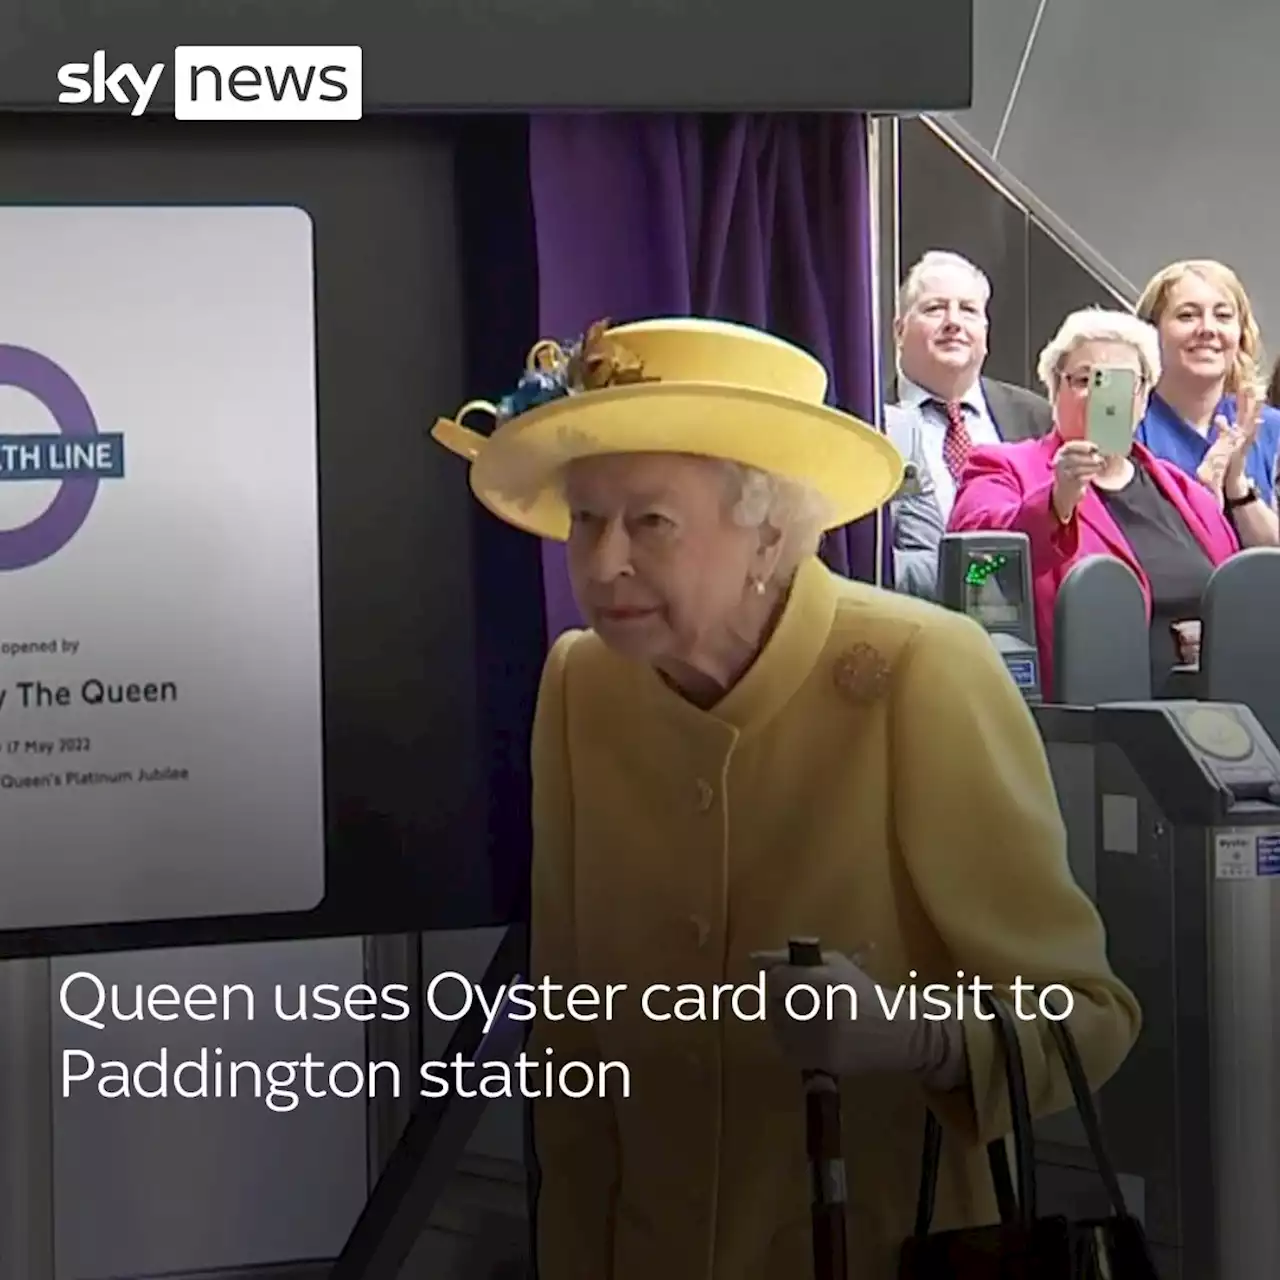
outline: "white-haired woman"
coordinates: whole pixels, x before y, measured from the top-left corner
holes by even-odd
[[[966,617],[836,577],[815,557],[821,532],[870,513],[899,488],[903,460],[876,431],[823,404],[827,374],[810,355],[759,331],[706,321],[670,320],[591,330],[580,345],[536,347],[522,386],[500,406],[469,406],[433,434],[472,462],[472,490],[496,515],[536,535],[567,541],[572,584],[591,629],[563,634],[546,658],[533,736],[532,970],[535,979],[614,991],[608,1007],[581,994],[567,1018],[563,1001],[536,1025],[536,1059],[625,1063],[631,1086],[573,1100],[548,1096],[534,1103],[537,1265],[544,1280],[652,1280],[654,1276],[775,1280],[810,1268],[810,1198],[800,1069],[820,1067],[844,1077],[851,1278],[891,1280],[897,1248],[911,1230],[927,1106],[948,1126],[937,1226],[992,1221],[995,1207],[983,1145],[1009,1126],[990,1022],[886,1020],[870,983],[955,982],[958,970],[1007,989],[1016,981],[1066,984],[1074,998],[1073,1028],[1095,1083],[1111,1075],[1133,1044],[1141,1018],[1133,997],[1109,970],[1101,921],[1072,877],[1046,757],[1031,716],[985,634]],[[798,981],[850,984],[859,994],[859,1018],[793,1022],[776,1002]],[[1036,1107],[1064,1107],[1070,1094],[1040,1022],[1020,1023]],[[768,972],[772,1025],[753,1020],[750,998],[733,1011],[723,989],[754,984]],[[794,935],[818,937],[829,951],[818,971],[791,970],[784,949]],[[478,407],[499,420],[488,437],[464,425]]]
[[[1256,502],[1225,513],[1220,496],[1177,467],[1159,459],[1135,440],[1125,452],[1106,455],[1086,436],[1086,416],[1092,373],[1103,367],[1126,369],[1137,375],[1131,425],[1140,423],[1151,391],[1160,378],[1160,343],[1152,326],[1128,313],[1088,309],[1070,314],[1041,354],[1038,371],[1054,406],[1055,430],[1042,440],[976,450],[970,459],[948,527],[953,531],[1002,529],[1026,533],[1031,545],[1034,601],[1043,683],[1051,694],[1055,604],[1061,581],[1081,558],[1096,554],[1114,554],[1132,567],[1142,587],[1150,618],[1153,689],[1159,693],[1172,667],[1196,658],[1201,597],[1213,568],[1245,545],[1269,545],[1275,541],[1275,515]],[[1253,442],[1242,434],[1236,447],[1248,449]]]

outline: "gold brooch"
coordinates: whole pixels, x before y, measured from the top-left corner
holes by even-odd
[[[888,691],[891,672],[890,666],[878,649],[866,643],[857,643],[836,658],[833,670],[833,677],[836,689],[846,699],[856,705],[869,705],[877,701]]]

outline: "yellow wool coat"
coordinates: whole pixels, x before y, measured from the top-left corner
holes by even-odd
[[[1069,872],[1064,829],[1037,727],[985,633],[964,616],[838,578],[814,559],[802,567],[777,630],[748,675],[709,713],[682,700],[652,671],[611,652],[591,631],[563,634],[546,662],[534,728],[533,973],[563,983],[622,984],[611,1019],[547,1021],[536,1025],[531,1052],[556,1059],[623,1062],[630,1068],[630,1096],[535,1102],[532,1133],[540,1177],[535,1233],[539,1280],[797,1280],[812,1273],[803,1103],[798,1071],[782,1059],[768,1024],[747,1018],[659,1022],[643,1017],[637,996],[652,984],[755,983],[751,951],[784,948],[792,935],[817,936],[828,950],[874,948],[865,966],[877,982],[956,981],[957,970],[997,984],[1063,982],[1075,995],[1072,1028],[1094,1085],[1110,1077],[1136,1040],[1141,1017],[1133,996],[1109,970],[1100,918]],[[912,1223],[926,1104],[942,1117],[947,1135],[935,1226],[994,1220],[994,1202],[982,1144],[1009,1129],[1002,1070],[989,1023],[964,1020],[971,1083],[957,1094],[930,1098],[908,1078],[856,1078],[843,1084],[851,1280],[888,1280]],[[1069,1088],[1041,1023],[1021,1026],[1032,1103],[1040,1115],[1070,1105]]]

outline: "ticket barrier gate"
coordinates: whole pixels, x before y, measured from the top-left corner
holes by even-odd
[[[1088,707],[1107,702],[1173,698],[1239,703],[1250,706],[1273,741],[1280,737],[1280,548],[1255,548],[1237,554],[1214,570],[1202,600],[1203,631],[1199,667],[1177,667],[1161,687],[1152,689],[1145,604],[1136,577],[1126,564],[1111,556],[1087,557],[1062,582],[1055,604],[1053,704]],[[1046,700],[1038,667],[1028,539],[1019,533],[984,532],[946,535],[939,556],[939,598],[948,608],[967,613],[987,629],[1015,680],[1033,705]]]
[[[1085,559],[1066,576],[1055,602],[1054,641],[1055,703],[1077,707],[1090,707],[1117,701],[1148,701],[1152,699],[1150,649],[1144,601],[1137,579],[1127,565],[1112,556],[1097,556]]]
[[[1214,570],[1203,599],[1203,626],[1197,696],[1207,701],[1242,702],[1250,707],[1272,739],[1280,743],[1280,548],[1255,548],[1237,554]]]
[[[1267,613],[1280,610],[1280,554],[1240,555],[1219,569],[1206,596],[1201,671],[1177,674],[1194,699],[1151,701],[1146,616],[1136,578],[1121,562],[1102,557],[1083,562],[1062,585],[1055,618],[1054,688],[1074,705],[1033,703],[1064,813],[1073,870],[1106,921],[1112,964],[1144,1006],[1144,1031],[1131,1056],[1098,1096],[1105,1134],[1135,1211],[1143,1218],[1166,1280],[1235,1280],[1280,1273],[1280,1032],[1280,753],[1250,704],[1270,698]],[[1038,1125],[1038,1156],[1050,1212],[1103,1213],[1082,1133],[1072,1116],[1058,1116]]]
[[[1055,607],[1055,703],[1090,707],[1106,702],[1170,698],[1246,704],[1273,741],[1280,742],[1280,554],[1277,548],[1256,548],[1239,553],[1214,570],[1201,601],[1202,637],[1198,667],[1178,667],[1160,688],[1151,689],[1146,618],[1140,587],[1130,569],[1116,558],[1102,556],[1085,559],[1064,580]]]
[[[1127,1061],[1098,1096],[1108,1148],[1124,1177],[1131,1208],[1143,1218],[1165,1280],[1280,1275],[1280,1033],[1280,754],[1251,711],[1237,704],[1166,701],[1073,708],[1048,705],[1036,709],[1067,825],[1072,868],[1105,920],[1112,964],[1143,1005],[1144,1031]],[[1037,1126],[1042,1177],[1060,1212],[1102,1213],[1082,1132],[1072,1116],[1060,1116]]]
[[[1143,1182],[1142,1215],[1166,1280],[1280,1276],[1280,1035],[1280,753],[1250,710],[1238,704],[1165,701],[1096,707],[1073,726],[1054,722],[1072,709],[1045,707],[1041,722],[1056,775],[1064,752],[1092,751],[1093,821],[1089,845],[1073,830],[1071,856],[1077,876],[1094,898],[1107,927],[1111,963],[1142,1004],[1145,1025],[1137,1046],[1099,1098],[1108,1145],[1119,1168]],[[1075,1146],[1074,1136],[1046,1125],[1046,1138]]]
[[[940,601],[947,607],[972,617],[987,631],[1010,675],[1030,704],[1039,703],[1042,695],[1042,678],[1036,641],[1028,540],[1021,534],[960,533],[945,536],[940,544],[938,582]]]

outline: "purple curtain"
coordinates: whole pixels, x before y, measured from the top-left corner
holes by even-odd
[[[540,328],[545,336],[569,337],[603,316],[618,322],[667,315],[694,315],[762,326],[812,351],[832,372],[829,401],[870,421],[874,406],[870,195],[865,116],[849,115],[679,116],[542,115],[530,123],[530,173],[537,247]],[[823,554],[833,569],[852,577],[874,580],[876,516],[829,534]],[[542,552],[549,636],[580,622],[570,594],[562,547],[548,543]]]

